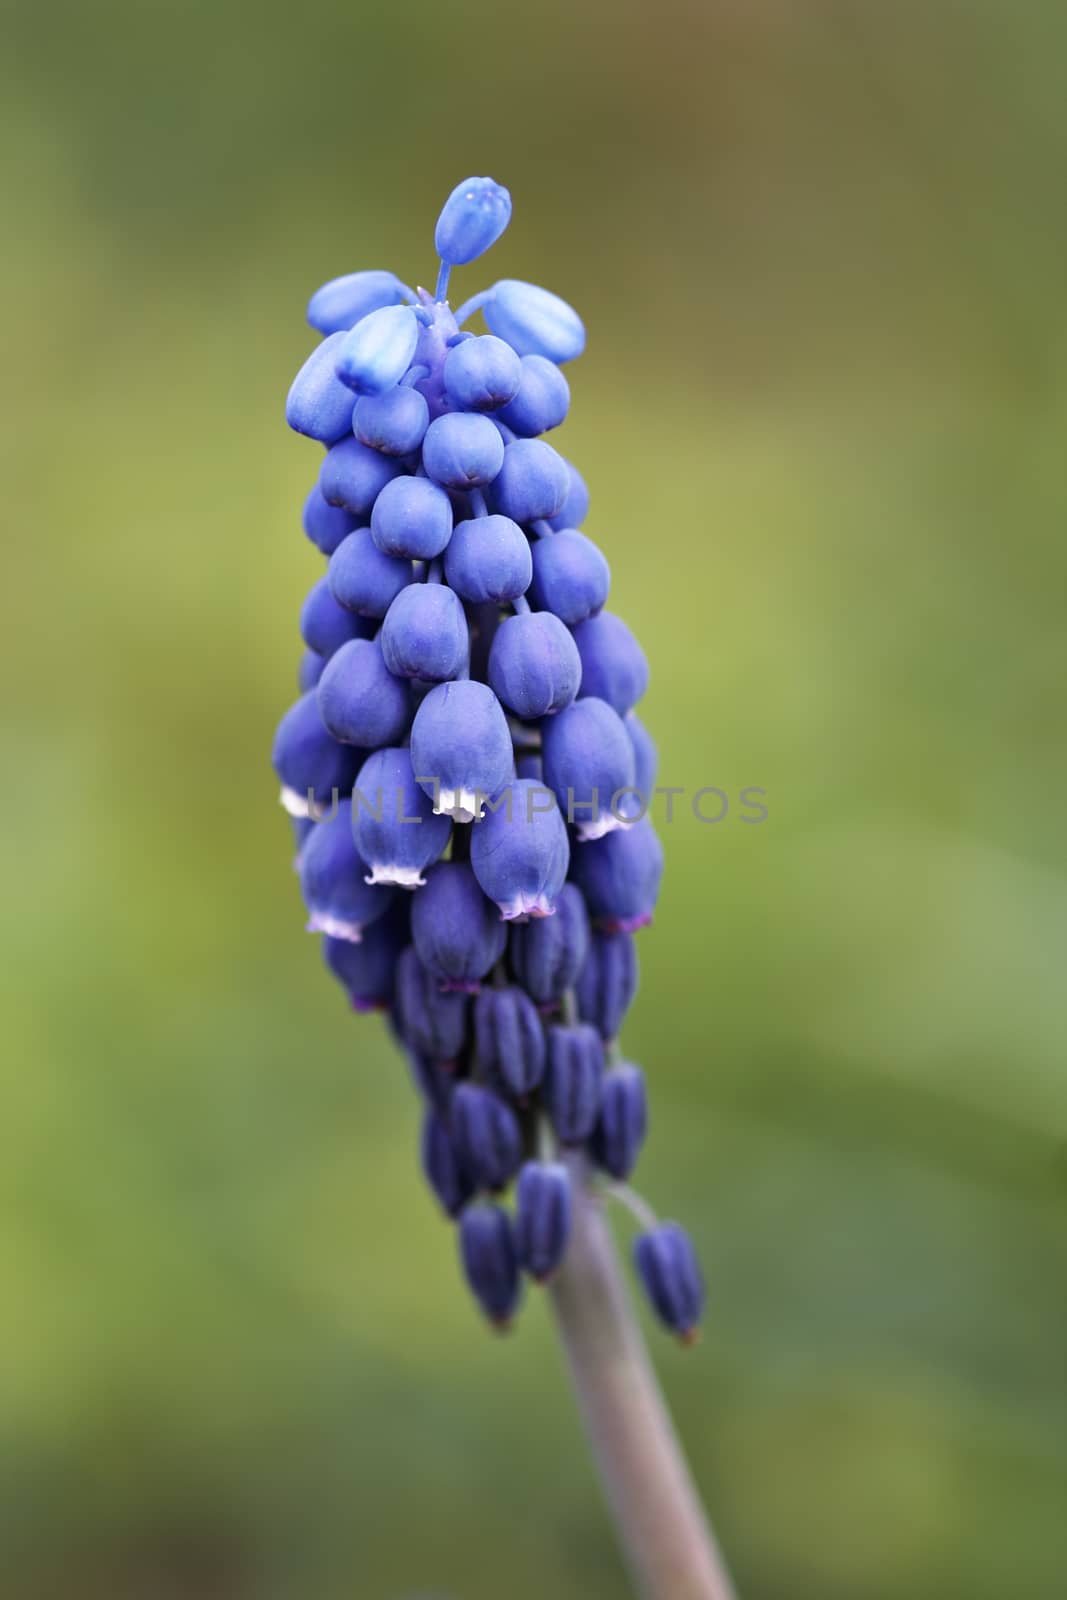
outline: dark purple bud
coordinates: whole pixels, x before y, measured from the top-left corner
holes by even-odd
[[[395,883],[410,889],[417,888],[425,881],[422,874],[445,851],[452,827],[448,818],[434,816],[430,802],[415,780],[408,748],[392,747],[373,752],[359,769],[353,794],[352,822],[356,848],[368,865],[373,883]]]
[[[461,1082],[455,1087],[450,1104],[450,1126],[455,1143],[466,1167],[481,1188],[496,1190],[503,1188],[517,1171],[522,1159],[522,1137],[518,1120],[510,1107],[492,1091],[470,1082]]]
[[[295,378],[289,392],[286,405],[286,420],[293,430],[329,446],[351,434],[354,401],[351,392],[337,379],[335,365],[339,346],[344,340],[344,333],[335,333],[324,340],[309,356]]]
[[[342,607],[361,616],[379,619],[384,617],[390,605],[403,588],[412,582],[413,573],[410,561],[384,554],[377,546],[369,528],[359,528],[347,535],[331,556],[327,572],[327,581],[333,597]]]
[[[302,517],[302,526],[307,537],[324,555],[329,556],[355,527],[357,519],[343,508],[329,504],[324,497],[317,482],[305,500]]]
[[[393,601],[382,625],[380,640],[386,665],[395,676],[434,682],[455,678],[466,668],[469,649],[468,626],[461,601],[451,589],[439,583],[419,583],[404,588]]]
[[[331,506],[341,507],[362,519],[370,512],[383,488],[398,475],[401,469],[399,464],[350,436],[329,448],[320,470],[319,487],[324,498]]]
[[[529,588],[529,599],[537,609],[552,612],[570,627],[598,614],[606,602],[610,586],[610,569],[605,558],[594,542],[575,529],[564,529],[556,534],[538,540],[532,550],[532,576]]]
[[[644,652],[626,623],[614,613],[605,611],[575,626],[573,637],[580,656],[582,669],[580,693],[582,697],[595,696],[606,701],[623,717],[642,697],[648,688],[649,668]]]
[[[606,702],[595,698],[582,698],[562,710],[556,717],[545,720],[542,731],[542,751],[545,782],[554,793],[567,822],[576,828],[579,842],[592,841],[624,825],[621,813],[622,791],[633,789],[635,778],[634,752],[621,718]],[[620,802],[612,806],[617,794]]]
[[[555,912],[556,900],[566,879],[570,851],[566,828],[550,789],[530,780],[516,780],[472,828],[470,863],[483,891],[497,904],[503,921],[551,916]]]
[[[488,671],[491,685],[502,702],[523,720],[535,720],[556,713],[575,699],[581,679],[581,662],[573,636],[559,619],[548,612],[528,612],[508,617],[497,630],[490,650]]]
[[[530,1161],[522,1167],[516,1187],[515,1242],[520,1265],[538,1282],[543,1282],[562,1264],[570,1237],[572,1218],[571,1182],[567,1168],[562,1163]]]
[[[597,1031],[587,1023],[573,1026],[555,1025],[548,1029],[548,1061],[544,1092],[547,1111],[557,1136],[564,1145],[579,1145],[591,1135],[598,1114],[604,1063],[603,1044]]]
[[[564,460],[548,443],[538,439],[518,439],[502,451],[502,462],[494,476],[491,493],[493,508],[521,524],[556,516],[566,501],[570,481]]]
[[[648,817],[575,849],[571,875],[584,895],[591,918],[606,932],[633,931],[651,922],[663,869],[663,848]]]
[[[391,674],[385,664],[378,640],[357,639],[345,644],[330,659],[321,677],[317,691],[319,709],[324,725],[336,740],[366,749],[398,744],[408,731],[412,713],[412,703],[409,685]]]
[[[324,576],[310,590],[303,604],[300,620],[300,631],[305,644],[322,656],[329,658],[346,643],[354,639],[368,638],[374,629],[364,618],[358,617],[338,604],[330,591],[327,581]]]
[[[360,942],[364,929],[386,913],[394,896],[390,888],[369,886],[366,881],[366,865],[356,851],[351,829],[351,801],[339,801],[333,814],[312,826],[301,848],[298,866],[302,891],[309,914],[307,931],[328,934],[331,938]]]
[[[447,1112],[454,1086],[454,1081],[449,1071],[429,1058],[409,1049],[406,1053],[410,1075],[415,1088],[428,1107],[442,1114]]]
[[[513,985],[505,988],[485,987],[476,998],[474,1006],[475,1058],[479,1067],[519,1100],[524,1099],[538,1086],[544,1074],[546,1051],[541,1019],[533,1002],[524,991]]]
[[[705,1292],[702,1275],[689,1237],[679,1223],[667,1221],[638,1236],[634,1245],[634,1261],[644,1289],[658,1317],[685,1342],[692,1342],[704,1308]]]
[[[452,1067],[465,1049],[469,1000],[464,993],[442,992],[438,980],[423,966],[414,947],[410,945],[402,954],[398,963],[396,979],[397,1019],[403,1040],[419,1055]]]
[[[468,1205],[459,1218],[459,1239],[462,1264],[467,1282],[486,1316],[500,1329],[507,1326],[518,1304],[521,1291],[521,1281],[510,1219],[502,1207],[486,1204]]]
[[[433,1109],[424,1113],[421,1134],[421,1161],[425,1177],[447,1215],[455,1218],[476,1192],[476,1186],[463,1160],[443,1117]]]
[[[406,902],[394,903],[386,914],[367,929],[359,944],[327,937],[323,939],[323,953],[326,964],[348,993],[350,1003],[356,1011],[387,1010],[393,1002],[396,967],[399,955],[408,938]]]
[[[335,790],[339,796],[350,795],[359,757],[354,751],[334,740],[324,727],[318,709],[316,691],[310,691],[293,704],[283,717],[276,732],[272,755],[273,765],[283,788],[282,801],[291,815],[306,815],[309,790],[315,804],[325,806],[331,802]]]
[[[565,884],[557,899],[555,916],[511,926],[509,954],[511,967],[518,981],[540,1007],[549,1007],[558,1003],[566,991],[574,985],[585,962],[589,943],[589,923],[583,896],[574,884]]]
[[[591,938],[589,951],[577,983],[577,997],[580,1014],[584,1020],[593,1024],[606,1041],[617,1037],[626,1013],[636,994],[638,983],[638,964],[635,940],[629,932],[609,934],[594,932]]]
[[[432,689],[421,702],[412,726],[411,747],[413,767],[426,793],[434,800],[436,811],[467,824],[482,814],[485,800],[495,798],[513,779],[513,756],[511,736],[504,713],[490,687],[473,679],[443,683]]]
[[[623,1063],[606,1074],[602,1084],[600,1114],[589,1143],[589,1148],[596,1163],[618,1181],[626,1179],[634,1167],[647,1131],[647,1102],[644,1076],[640,1068],[630,1063]]]
[[[483,979],[500,958],[506,945],[507,929],[493,903],[484,896],[469,865],[456,862],[440,862],[427,873],[426,884],[415,897],[412,909],[412,935],[421,960],[444,984],[476,993]],[[440,818],[446,829],[452,827],[447,818]],[[430,805],[420,790],[425,806]]]

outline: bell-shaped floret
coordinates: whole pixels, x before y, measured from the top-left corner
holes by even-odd
[[[411,734],[412,760],[417,778],[433,801],[436,812],[450,816],[457,822],[468,823],[482,815],[485,802],[496,797],[512,780],[514,773],[511,735],[499,701],[488,686],[472,679],[440,683],[425,696],[416,713]]]
[[[563,623],[549,612],[524,612],[508,617],[498,628],[490,648],[488,674],[491,686],[505,706],[523,720],[536,720],[556,713],[575,700],[581,680],[581,661],[573,637]]]
[[[440,862],[428,871],[425,885],[415,897],[412,907],[412,935],[422,963],[447,987],[474,992],[502,955],[508,934],[493,903],[485,897],[468,863]],[[447,829],[450,825],[446,818],[438,819]]]
[[[407,888],[417,888],[424,882],[423,872],[444,853],[452,828],[448,818],[435,816],[429,800],[415,780],[408,748],[392,747],[373,752],[359,769],[353,794],[352,823],[356,848],[368,865],[370,880],[375,883],[395,883]]]
[[[633,931],[651,922],[663,869],[663,848],[650,821],[647,817],[580,847],[574,852],[572,876],[585,897],[591,918],[606,932]]]
[[[391,604],[382,625],[380,637],[382,651],[387,667],[397,677],[436,682],[456,678],[467,666],[469,651],[468,627],[462,604],[454,592],[441,583],[410,584],[400,592]]]
[[[533,780],[515,780],[487,810],[487,814],[473,826],[470,863],[483,891],[496,903],[504,921],[552,915],[568,872],[570,853],[566,827],[551,791]]]
[[[538,540],[532,550],[532,572],[529,594],[530,602],[541,610],[552,612],[570,627],[600,612],[606,602],[610,586],[610,570],[607,560],[597,546],[577,529],[569,528]]]
[[[568,824],[576,827],[579,841],[594,840],[624,824],[621,814],[622,791],[632,790],[635,783],[634,751],[620,716],[605,702],[595,698],[578,699],[554,717],[545,721],[542,732],[543,780],[554,793]]]
[[[352,834],[350,800],[342,800],[326,819],[313,824],[301,847],[298,864],[302,892],[309,914],[307,931],[327,934],[332,938],[359,943],[364,929],[386,913],[394,895],[389,888],[369,886],[366,881],[366,865],[356,850]]]
[[[318,684],[318,704],[323,723],[336,740],[366,749],[397,744],[407,732],[412,717],[412,698],[409,685],[391,674],[385,664],[379,642],[375,640],[353,640],[341,648],[329,661]]]

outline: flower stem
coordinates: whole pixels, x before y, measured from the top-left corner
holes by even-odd
[[[583,1162],[570,1157],[576,1204],[572,1237],[564,1263],[552,1281],[550,1293],[579,1408],[615,1526],[639,1593],[648,1600],[734,1600],[734,1592],[692,1481],[623,1284],[618,1259],[601,1201],[588,1189]]]

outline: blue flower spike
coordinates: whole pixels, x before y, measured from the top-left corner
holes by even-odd
[[[469,178],[449,194],[435,227],[439,269],[433,294],[383,270],[351,272],[323,284],[307,304],[308,323],[323,336],[292,381],[285,408],[290,428],[325,448],[301,514],[304,533],[326,564],[301,609],[300,698],[283,715],[272,758],[292,827],[308,930],[321,937],[322,959],[356,1012],[379,1012],[405,1059],[420,1105],[419,1155],[424,1178],[456,1232],[465,1281],[491,1324],[505,1328],[519,1307],[524,1273],[541,1283],[564,1264],[581,1185],[623,1204],[640,1220],[633,1265],[658,1318],[683,1339],[692,1338],[703,1304],[703,1285],[689,1239],[626,1186],[647,1136],[648,1108],[644,1073],[625,1057],[620,1037],[639,984],[635,932],[652,919],[664,856],[648,813],[656,779],[656,745],[634,712],[648,685],[649,665],[635,635],[607,606],[612,577],[606,556],[583,529],[591,501],[581,473],[545,438],[568,418],[572,390],[561,367],[583,354],[586,333],[576,310],[550,291],[510,277],[473,293],[454,313],[446,298],[451,274],[487,252],[510,222],[511,196],[491,178]],[[481,310],[487,333],[467,326]]]

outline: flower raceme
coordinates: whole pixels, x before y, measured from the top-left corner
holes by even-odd
[[[652,919],[664,858],[655,830],[632,798],[655,784],[655,744],[633,712],[648,684],[648,661],[626,623],[607,609],[611,576],[607,558],[582,530],[590,499],[580,473],[543,437],[566,419],[571,388],[561,366],[582,354],[586,336],[579,315],[554,293],[508,278],[453,310],[446,294],[452,269],[476,260],[502,235],[512,215],[509,192],[489,178],[469,178],[449,195],[434,232],[440,267],[433,295],[381,270],[346,273],[312,294],[307,320],[322,336],[288,391],[286,421],[325,450],[303,510],[303,532],[328,563],[301,610],[300,696],[279,723],[272,757],[298,840],[297,865],[309,930],[322,935],[324,960],[357,1011],[385,1011],[423,1102],[421,1162],[430,1189],[458,1228],[460,1261],[471,1291],[492,1323],[505,1326],[519,1305],[524,1276],[543,1282],[566,1260],[576,1185],[596,1171],[642,1220],[634,1264],[654,1312],[680,1336],[691,1337],[702,1307],[703,1286],[688,1238],[620,1185],[635,1165],[647,1126],[645,1078],[616,1043],[639,979],[633,933]],[[480,311],[489,331],[478,335],[466,325]]]

